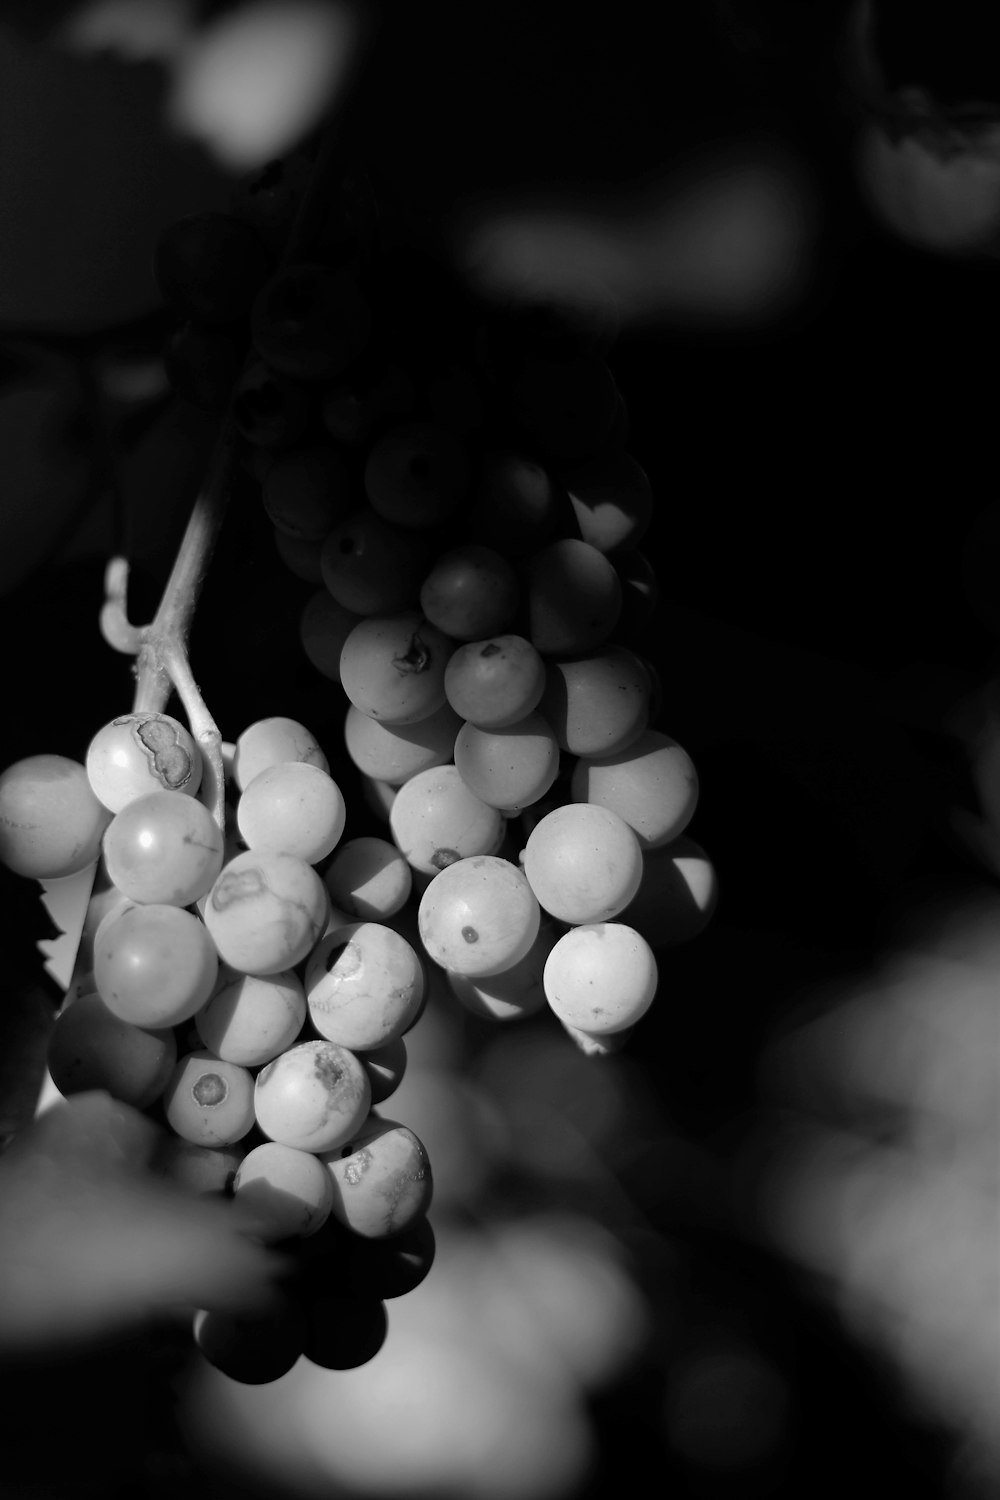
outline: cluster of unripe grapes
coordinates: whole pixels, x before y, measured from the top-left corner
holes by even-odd
[[[716,894],[715,870],[686,831],[698,801],[697,771],[685,750],[659,725],[662,687],[642,648],[656,622],[657,581],[640,545],[654,515],[649,477],[628,448],[627,410],[607,359],[616,331],[612,308],[596,304],[590,313],[497,308],[468,297],[434,259],[400,238],[365,172],[344,165],[321,209],[307,255],[281,248],[306,190],[309,163],[294,155],[239,184],[228,211],[190,216],[165,230],[155,258],[159,285],[178,317],[171,368],[178,392],[200,400],[193,359],[178,370],[176,349],[186,338],[239,340],[244,359],[229,398],[244,468],[268,517],[281,560],[304,585],[299,630],[303,652],[343,703],[343,743],[390,843],[404,855],[420,900],[419,940],[458,998],[480,1013],[508,1019],[549,1006],[586,1051],[619,1046],[655,997],[656,949],[695,935],[710,917]]]
[[[96,1088],[153,1115],[165,1129],[157,1169],[199,1193],[227,1194],[241,1203],[257,1238],[288,1248],[295,1267],[285,1298],[263,1319],[241,1320],[202,1310],[195,1319],[195,1340],[210,1360],[235,1378],[257,1382],[278,1377],[302,1354],[322,1364],[350,1366],[376,1353],[385,1331],[384,1300],[416,1285],[432,1263],[433,1238],[427,1218],[433,1182],[426,1151],[414,1131],[376,1111],[398,1086],[406,1065],[404,1034],[419,1017],[427,990],[421,956],[401,934],[377,921],[355,920],[331,900],[331,887],[346,899],[367,868],[363,850],[344,842],[345,801],[317,739],[298,721],[274,717],[250,725],[228,749],[225,829],[199,797],[204,758],[186,726],[167,713],[131,712],[108,723],[92,738],[83,763],[56,754],[27,757],[0,775],[0,854],[11,869],[40,880],[61,880],[98,863],[71,988],[51,1032],[47,1070],[64,1096]]]

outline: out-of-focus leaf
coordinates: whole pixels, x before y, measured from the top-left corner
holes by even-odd
[[[151,1119],[100,1092],[77,1095],[45,1112],[17,1135],[0,1160],[0,1354],[8,1358],[42,1357],[188,1306],[240,1312],[265,1304],[283,1260],[251,1237],[252,1225],[233,1202],[198,1198],[154,1175],[149,1164],[161,1131]]]

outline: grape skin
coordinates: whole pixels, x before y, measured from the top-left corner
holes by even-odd
[[[99,857],[102,837],[112,815],[93,790],[83,764],[62,755],[42,754],[20,760],[7,767],[0,776],[0,861],[16,874],[40,880],[57,879],[76,874]]]

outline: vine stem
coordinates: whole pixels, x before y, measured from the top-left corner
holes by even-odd
[[[175,691],[203,757],[203,781],[200,795],[221,829],[225,828],[225,778],[221,734],[204,700],[190,665],[188,642],[195,611],[223,521],[232,486],[238,436],[233,410],[237,382],[225,411],[204,482],[196,498],[153,620],[140,628],[129,622],[127,611],[128,559],[118,556],[110,559],[105,576],[105,598],[100,615],[100,629],[107,643],[118,651],[136,656],[133,712],[162,713]],[[326,209],[325,190],[337,166],[339,146],[330,120],[321,131],[319,149],[279,260],[279,268],[302,256],[320,231]]]

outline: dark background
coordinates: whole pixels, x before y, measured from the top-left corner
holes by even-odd
[[[660,619],[649,649],[664,682],[663,724],[694,756],[703,789],[693,832],[717,863],[723,897],[708,932],[668,958],[668,997],[642,1022],[641,1068],[674,1130],[724,1162],[759,1110],[758,1064],[769,1036],[815,983],[853,974],[881,952],[896,916],[931,891],[974,889],[990,879],[952,831],[952,809],[976,806],[966,747],[948,728],[954,708],[992,678],[998,611],[971,587],[993,573],[988,531],[995,469],[994,353],[1000,322],[996,263],[948,260],[905,246],[876,224],[858,193],[849,154],[857,122],[839,62],[843,4],[720,4],[650,9],[622,3],[591,21],[565,5],[385,6],[381,39],[349,120],[367,154],[423,219],[434,221],[472,177],[482,190],[570,185],[579,198],[663,167],[690,147],[766,129],[793,144],[812,170],[823,210],[815,288],[805,305],[777,325],[753,332],[676,326],[625,329],[609,358],[631,414],[631,449],[647,469],[658,505],[645,547],[662,585]],[[680,1253],[690,1318],[728,1308],[786,1373],[796,1397],[790,1444],[767,1472],[713,1479],[664,1456],[642,1379],[613,1390],[598,1406],[605,1457],[595,1496],[648,1458],[657,1483],[688,1495],[839,1495],[862,1479],[924,1497],[946,1493],[947,1439],[907,1416],[895,1376],[852,1342],[795,1272],[750,1241],[726,1207],[694,1179],[653,1225]],[[80,757],[94,729],[129,703],[128,663],[104,647],[95,631],[103,558],[73,540],[73,525],[0,603],[8,682],[2,760],[49,749]],[[295,607],[307,590],[280,572],[261,516],[249,503],[230,509],[192,650],[222,729],[303,702],[322,715],[315,677],[295,648]],[[994,97],[996,57],[970,6],[883,6],[886,71],[920,76],[944,98]],[[157,1400],[163,1355],[131,1352],[128,1378],[116,1353],[22,1386],[21,1404],[61,1405],[80,1380],[104,1379],[117,1442],[170,1452],[169,1416]],[[10,1024],[25,1031],[53,996],[39,979],[33,942],[45,931],[35,895],[4,874]],[[146,544],[151,591],[175,519],[145,512],[134,521]],[[26,1458],[19,1494],[88,1493],[79,1465],[62,1458],[50,1489],[33,1489]],[[171,1480],[161,1453],[161,1474],[120,1482],[115,1494],[152,1494]],[[156,341],[159,315],[151,295],[147,322],[129,323],[128,339]],[[82,1452],[93,1448],[93,1413],[79,1418]]]

